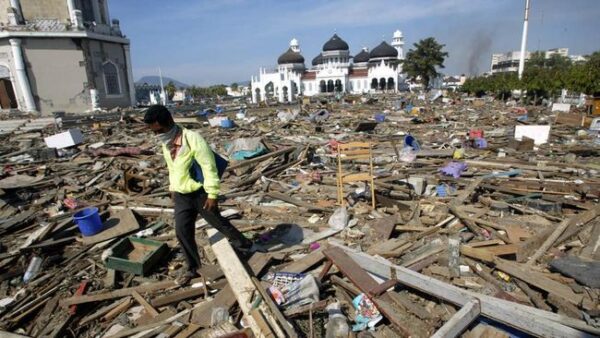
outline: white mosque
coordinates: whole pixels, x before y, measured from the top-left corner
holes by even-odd
[[[323,46],[322,52],[312,60],[312,67],[307,69],[298,42],[295,38],[291,40],[289,49],[278,58],[278,66],[276,70],[269,71],[264,68],[259,68],[259,75],[251,77],[252,101],[256,103],[272,98],[277,98],[281,102],[288,102],[296,99],[298,95],[311,96],[323,93],[349,93],[353,94],[391,92],[397,92],[399,83],[403,82],[402,67],[399,61],[404,58],[403,48],[404,42],[403,35],[398,29],[393,35],[391,44],[383,41],[369,52],[368,48],[363,48],[356,56],[351,56],[348,44],[335,33]]]

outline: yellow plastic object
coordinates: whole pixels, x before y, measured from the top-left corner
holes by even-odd
[[[454,149],[456,150],[453,152],[453,159],[462,159],[464,156],[465,152],[466,151],[462,148],[458,149]]]

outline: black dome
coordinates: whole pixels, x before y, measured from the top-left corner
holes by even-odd
[[[370,57],[369,53],[365,50],[363,49],[362,51],[355,56],[354,57],[354,63],[359,63],[368,62]]]
[[[334,34],[330,40],[326,42],[323,46],[323,51],[348,51],[349,47],[347,43],[343,40],[336,34]]]
[[[386,42],[384,40],[383,42],[373,49],[370,53],[370,58],[397,58],[398,56],[398,51],[393,47]]]
[[[323,63],[323,58],[321,53],[319,53],[312,61],[312,65],[315,66]]]
[[[278,64],[304,63],[304,58],[300,53],[296,52],[295,52],[290,48],[278,58]]]

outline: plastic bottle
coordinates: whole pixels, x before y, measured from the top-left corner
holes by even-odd
[[[31,260],[29,265],[23,277],[23,283],[27,283],[37,275],[40,270],[41,266],[42,260],[43,259],[38,256],[34,256]]]
[[[331,304],[329,304],[326,308],[329,316],[329,320],[326,329],[326,338],[347,338],[349,335],[349,328],[346,317],[342,312],[339,301]]]

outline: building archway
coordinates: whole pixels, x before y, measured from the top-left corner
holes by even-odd
[[[395,82],[393,78],[391,76],[389,79],[388,77],[387,84],[387,90],[393,90],[391,91],[395,90]]]
[[[380,78],[379,83],[379,90],[383,90],[382,91],[386,89],[386,79],[384,78]]]
[[[319,89],[320,93],[325,93],[327,90],[326,82],[325,80],[321,80],[319,85]]]
[[[375,78],[373,78],[371,82],[371,89],[372,89],[376,90],[378,87],[378,80]]]
[[[265,91],[265,99],[271,99],[273,98],[275,93],[274,90],[274,86],[273,82],[270,82],[265,85],[264,93]]]
[[[335,92],[342,92],[343,88],[341,80],[339,80],[339,79],[335,81],[335,83],[334,88]]]
[[[283,98],[283,102],[288,102],[288,88],[289,87],[285,86],[283,87],[282,88]]]
[[[328,80],[327,83],[327,92],[333,92],[334,90],[334,84],[333,80]]]
[[[18,102],[17,102],[10,74],[10,71],[8,67],[0,65],[0,105],[2,109],[18,109]]]
[[[261,93],[260,88],[256,88],[255,91],[256,102],[261,102]]]

